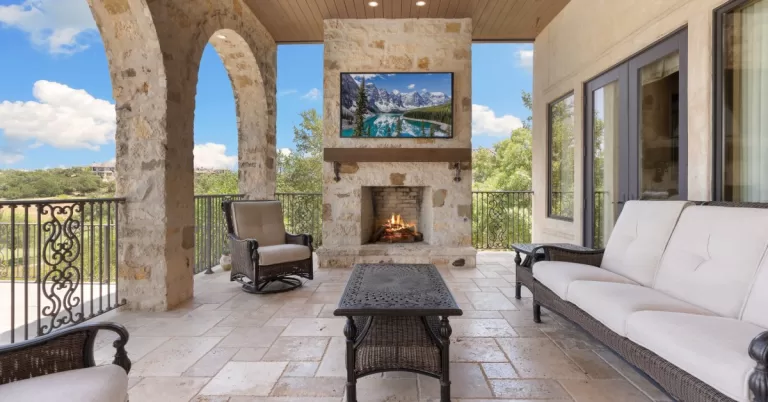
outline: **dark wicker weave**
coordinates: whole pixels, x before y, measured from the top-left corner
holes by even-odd
[[[116,353],[113,363],[120,366],[128,373],[131,367],[131,363],[125,351],[125,346],[129,337],[127,330],[118,323],[87,323],[59,330],[43,336],[26,341],[8,345],[0,346],[0,385],[31,378],[70,370],[86,368],[95,366],[94,353],[94,341],[99,330],[109,330],[117,333],[119,337],[113,344],[116,349]]]
[[[534,320],[540,323],[540,307],[543,306],[577,324],[636,368],[644,373],[677,400],[688,402],[725,402],[733,400],[649,350],[614,332],[575,305],[562,299],[541,283],[534,279]],[[749,378],[749,387],[753,395],[753,402],[768,402],[768,332],[764,332],[752,341],[748,349],[750,357],[757,362],[756,368]],[[545,259],[549,261],[563,261],[580,263],[600,267],[604,250],[590,252],[569,250],[558,247],[544,246]],[[768,208],[768,204],[764,203],[698,202],[698,205],[730,207]]]
[[[447,286],[434,265],[425,264],[357,264],[350,278],[334,315],[348,317],[343,333],[347,339],[346,359],[347,377],[347,402],[357,402],[356,383],[359,377],[386,371],[406,371],[420,373],[440,380],[442,402],[450,402],[450,384],[449,353],[451,329],[448,317],[462,314]]]
[[[313,237],[308,234],[302,234],[296,235],[285,232],[285,244],[297,244],[309,247],[310,251],[310,257],[304,260],[263,266],[259,264],[258,241],[253,239],[241,239],[234,232],[231,203],[236,202],[258,202],[256,201],[233,201],[229,200],[222,203],[222,209],[225,215],[227,226],[232,261],[231,280],[242,283],[244,291],[258,294],[282,292],[294,289],[303,284],[297,277],[313,280]]]
[[[545,258],[544,247],[555,247],[562,250],[585,251],[594,251],[591,249],[576,245],[564,243],[544,244],[522,243],[516,243],[511,245],[512,248],[516,253],[514,260],[516,264],[516,279],[515,298],[519,300],[521,297],[522,286],[526,286],[532,293],[534,286],[533,282],[534,280],[532,269],[532,265],[536,262]],[[521,254],[526,257],[521,259]]]

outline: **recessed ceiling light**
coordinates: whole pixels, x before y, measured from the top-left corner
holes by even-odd
[[[418,1],[415,3],[417,7],[418,5],[419,7],[427,5],[425,1]]]
[[[218,34],[217,36],[216,34],[217,38],[222,39],[226,39],[226,36],[221,34]]]
[[[372,7],[376,7],[378,6],[378,2],[374,1],[370,1],[369,0],[368,5]]]

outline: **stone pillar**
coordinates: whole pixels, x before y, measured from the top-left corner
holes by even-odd
[[[241,148],[241,166],[246,166],[241,177],[241,189],[253,197],[274,193],[275,124],[274,119],[276,46],[271,37],[240,0],[213,3],[203,0],[170,0],[148,3],[144,0],[88,0],[103,38],[110,68],[117,112],[116,150],[117,196],[126,198],[126,206],[120,210],[119,225],[120,247],[118,251],[120,297],[126,299],[128,308],[140,310],[168,310],[193,296],[194,228],[193,126],[198,69],[203,50],[214,32],[228,29],[238,33],[248,43],[223,57],[236,92],[240,89],[252,100],[257,92],[261,97],[255,105],[238,103]],[[255,65],[267,76],[260,81],[247,70]],[[249,59],[254,62],[243,64],[240,59]]]

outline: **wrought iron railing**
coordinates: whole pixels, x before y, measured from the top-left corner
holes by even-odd
[[[532,236],[532,213],[533,191],[474,191],[472,201],[472,245],[478,249],[494,249],[498,250],[509,249],[512,243],[530,243]]]
[[[205,271],[212,274],[211,268],[219,264],[220,257],[228,249],[227,230],[224,215],[221,209],[221,204],[226,200],[242,199],[242,195],[236,194],[227,194],[225,195],[197,195],[194,197],[195,215],[195,256],[194,273],[196,274]]]
[[[10,201],[0,202],[0,290],[0,343],[13,342],[48,333],[59,328],[84,321],[123,305],[126,301],[119,296],[117,253],[119,243],[118,230],[118,218],[124,198]]]

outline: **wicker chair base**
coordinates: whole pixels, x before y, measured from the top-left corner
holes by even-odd
[[[729,398],[707,384],[647,349],[616,333],[573,304],[562,299],[538,281],[534,281],[534,303],[540,305],[578,325],[603,344],[615,352],[627,362],[644,373],[651,380],[662,388],[676,400],[688,402],[734,402]]]
[[[286,292],[302,286],[303,282],[299,278],[291,277],[276,277],[274,278],[270,278],[262,279],[255,283],[251,282],[243,283],[242,288],[244,292],[255,294],[266,294]]]

